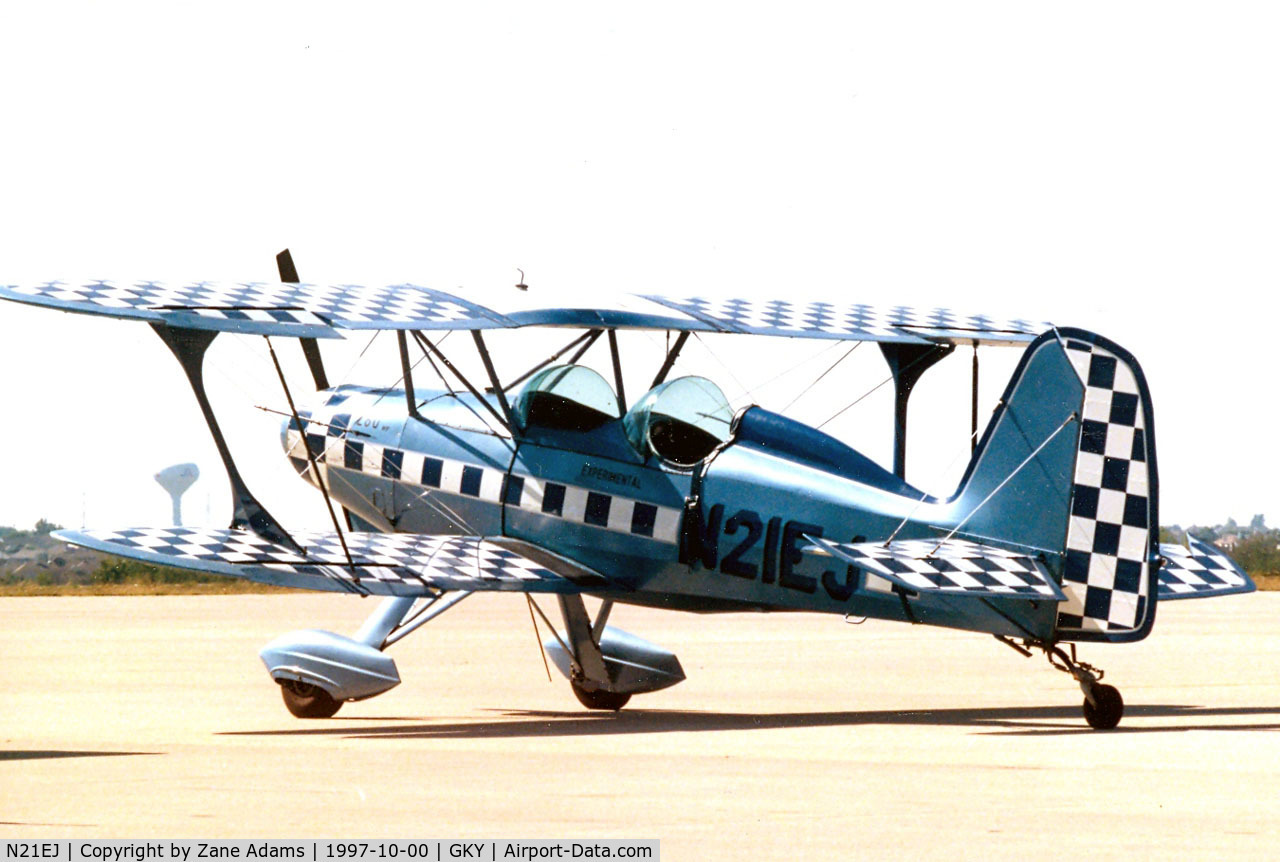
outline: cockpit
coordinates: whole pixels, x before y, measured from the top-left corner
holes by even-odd
[[[702,377],[688,376],[665,382],[651,389],[623,417],[612,387],[600,374],[585,366],[565,365],[543,370],[529,380],[516,399],[512,409],[522,427],[577,432],[594,431],[620,418],[627,439],[638,454],[647,460],[652,456],[670,468],[685,469],[693,467],[729,438],[733,414],[727,399],[716,384]]]
[[[557,430],[590,431],[618,418],[620,413],[617,399],[610,385],[595,370],[579,365],[561,365],[543,370],[528,381],[514,403],[513,410],[522,428],[533,426]]]
[[[664,383],[652,389],[642,397],[623,419],[628,438],[636,449],[647,457],[651,453],[669,465],[680,468],[692,467],[710,454],[715,448],[728,439],[733,415],[727,400],[718,386],[706,378],[689,376]]]

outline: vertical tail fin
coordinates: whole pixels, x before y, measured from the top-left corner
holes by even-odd
[[[961,534],[1045,550],[1061,561],[1062,588],[1067,600],[1060,604],[1055,638],[1069,640],[1129,641],[1144,638],[1154,621],[1158,544],[1157,473],[1150,397],[1140,366],[1126,350],[1094,333],[1062,328],[1040,336],[1027,349],[991,421],[953,503],[956,519],[964,519]]]

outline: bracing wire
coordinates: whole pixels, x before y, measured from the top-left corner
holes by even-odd
[[[316,471],[317,479],[337,536],[350,570],[353,586],[358,593],[367,594],[366,590],[359,584],[359,574],[344,535],[339,525],[326,483],[321,482],[320,472]],[[292,421],[301,431],[302,424],[277,355],[269,336],[264,336],[271,358],[276,370],[290,409]],[[301,434],[301,441],[310,463],[315,465],[315,454],[310,449],[310,445],[305,434]]]
[[[895,528],[882,545],[886,548],[915,514],[921,506],[930,496],[926,490],[915,503],[904,518]],[[942,472],[942,476],[951,469],[966,451],[961,448],[946,466]],[[968,437],[966,444],[971,443],[980,431],[975,430]]]
[[[1078,418],[1078,413],[1074,411],[1040,444],[1003,480],[948,533],[935,547],[930,555],[935,553],[958,532],[960,528],[982,508],[1020,471],[1029,463],[1070,423]]]
[[[698,332],[692,331],[694,339],[725,371],[742,392],[749,392],[748,387],[740,381],[734,373],[706,343]]]
[[[371,347],[383,330],[375,330],[373,334],[365,345],[344,373],[339,379],[338,383],[334,384],[331,388],[338,388],[346,383],[352,373]]]
[[[890,375],[853,401],[838,411],[816,426],[817,430],[822,428],[843,414],[882,387],[893,380],[893,376]]]
[[[811,383],[806,388],[802,390],[778,412],[784,412],[792,406],[802,397],[814,388],[824,378],[865,342],[860,341],[856,341],[853,346],[824,371]]]
[[[821,350],[795,363],[764,381],[753,385],[750,389],[731,400],[731,404],[737,404],[753,398],[755,393],[761,390],[818,358],[829,353],[839,346],[841,342],[833,341]]]
[[[542,658],[548,682],[552,680],[546,655],[542,645],[535,615],[532,598],[529,593],[525,593],[529,612],[535,635],[535,641],[538,651]]]
[[[893,374],[886,378],[866,392],[831,416],[816,427],[820,429],[856,405],[882,387],[895,379]],[[917,364],[927,358],[928,354],[924,354],[906,365],[901,369],[899,373],[904,372]]]

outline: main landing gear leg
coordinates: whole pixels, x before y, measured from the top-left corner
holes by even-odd
[[[326,631],[308,630],[282,635],[264,648],[260,654],[271,676],[280,686],[285,706],[295,716],[301,718],[325,718],[333,716],[345,701],[365,699],[385,692],[400,682],[395,663],[385,652],[387,648],[467,597],[469,592],[441,593],[423,597],[393,597],[382,600],[352,639]]]
[[[563,639],[535,602],[530,604],[551,630],[551,638],[542,644],[548,658],[569,680],[574,695],[584,707],[594,710],[618,711],[627,703],[633,694],[652,692],[678,683],[686,677],[676,656],[665,649],[607,624],[613,602],[605,600],[593,622],[580,595],[558,596],[565,630]]]
[[[598,639],[613,605],[609,602],[603,604],[596,624],[591,621],[581,596],[560,596],[559,601],[572,655],[570,679],[571,688],[575,696],[584,707],[594,710],[620,711],[631,698],[630,692],[609,691],[612,683]]]
[[[1085,696],[1083,703],[1083,714],[1089,726],[1096,730],[1110,730],[1118,725],[1124,713],[1124,703],[1120,693],[1115,687],[1101,682],[1105,674],[1103,670],[1077,659],[1074,642],[1068,644],[1069,653],[1056,644],[1039,641],[1025,641],[1020,645],[1007,638],[998,638],[1024,655],[1030,656],[1030,646],[1044,651],[1049,662],[1054,668],[1070,675],[1080,686]]]

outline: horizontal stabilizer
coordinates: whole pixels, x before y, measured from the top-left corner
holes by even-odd
[[[1213,546],[1188,537],[1190,548],[1179,544],[1161,543],[1159,547],[1164,562],[1159,571],[1158,600],[1165,600],[1212,597],[1256,591],[1256,587],[1248,575],[1225,554]]]
[[[902,588],[917,592],[986,597],[1065,600],[1065,595],[1049,574],[1043,562],[1031,556],[962,540],[950,540],[940,544],[934,540],[906,540],[882,543],[837,544],[816,537],[806,536],[820,550],[885,579]]]
[[[0,299],[82,313],[149,321],[183,328],[309,338],[340,337],[343,329],[465,330],[546,326],[738,333],[835,340],[865,340],[922,345],[936,343],[1024,344],[1051,327],[1049,323],[960,314],[945,308],[875,307],[861,304],[795,300],[717,299],[595,292],[585,304],[575,297],[506,290],[468,289],[465,297],[410,283],[385,286],[329,285],[284,282],[221,283],[90,280],[0,286]]]
[[[118,556],[200,572],[237,577],[280,586],[329,591],[361,591],[376,595],[419,596],[454,590],[573,593],[605,583],[601,575],[558,557],[544,553],[537,562],[495,542],[477,537],[433,536],[410,534],[349,533],[344,536],[354,566],[350,564],[335,532],[295,532],[292,537],[305,549],[305,556],[244,530],[166,527],[84,531],[64,530],[55,534],[65,541]]]

